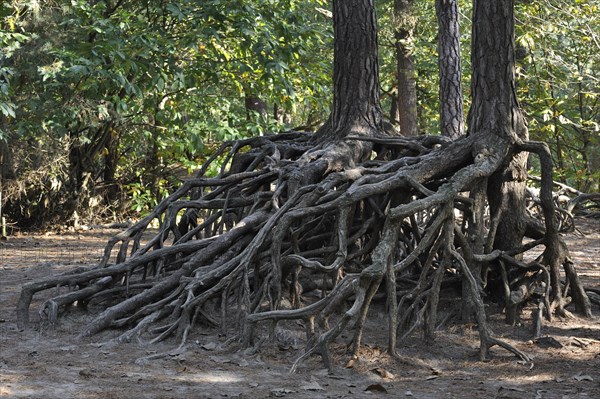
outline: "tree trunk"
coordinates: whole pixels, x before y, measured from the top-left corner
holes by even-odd
[[[345,137],[350,134],[371,136],[378,131],[382,123],[382,113],[380,105],[377,39],[377,26],[373,0],[333,0],[334,29],[334,66],[333,79],[334,83],[333,106],[330,122],[330,128],[333,135],[337,139]]]
[[[394,18],[396,22],[396,30],[395,35],[396,43],[397,65],[397,99],[398,119],[401,136],[414,136],[419,133],[418,124],[417,99],[416,86],[416,75],[412,51],[411,52],[412,32],[415,21],[410,15],[411,11],[412,0],[395,0],[394,5]]]
[[[440,124],[441,134],[456,139],[464,134],[464,116],[461,76],[459,15],[458,0],[436,0],[436,11],[438,19],[438,42],[440,89]]]
[[[486,1],[476,0],[474,4],[473,16],[472,65],[473,70],[471,90],[473,99],[470,111],[469,134],[482,135],[480,156],[485,156],[486,151],[505,151],[501,147],[511,148],[505,144],[513,144],[522,140],[528,140],[528,132],[523,115],[516,97],[515,84],[514,23],[513,0]],[[501,249],[515,248],[521,244],[526,225],[525,188],[527,154],[521,153],[512,158],[510,163],[490,177],[488,184],[488,198],[491,216],[498,220],[494,243],[494,248]]]
[[[0,179],[4,180],[13,179],[15,176],[14,166],[11,153],[8,142],[0,138]]]
[[[333,101],[331,114],[323,126],[318,130],[313,139],[318,148],[326,147],[327,151],[308,168],[295,172],[300,175],[291,178],[306,183],[320,178],[325,171],[341,170],[346,167],[352,167],[357,162],[366,160],[371,154],[373,146],[369,141],[343,140],[349,136],[371,137],[383,132],[383,114],[380,106],[377,31],[374,0],[333,0],[334,41]],[[293,187],[297,184],[293,183],[289,187]]]
[[[480,157],[501,153],[503,158],[511,160],[487,179],[487,198],[490,210],[490,229],[486,242],[481,245],[473,244],[482,241],[475,236],[470,238],[473,243],[472,251],[476,254],[489,253],[493,248],[507,250],[521,245],[526,226],[525,187],[527,153],[521,153],[513,157],[506,153],[507,149],[514,148],[514,144],[520,140],[527,140],[528,134],[524,119],[516,97],[515,86],[514,23],[512,0],[501,0],[493,2],[475,0],[473,7],[472,48],[472,73],[471,90],[473,98],[469,114],[469,135],[479,136],[478,145],[474,152]],[[469,300],[463,300],[463,318],[473,311]],[[474,215],[483,214],[484,202],[475,202]],[[483,271],[484,275],[482,280],[478,281],[479,285],[488,284],[487,271]],[[476,262],[470,266],[474,275],[481,272]],[[488,288],[496,290],[501,281],[497,279]],[[507,321],[514,322],[510,316],[507,308]],[[463,293],[466,289],[467,282],[463,282]],[[485,179],[481,184],[486,185]]]
[[[107,203],[110,204],[119,199],[119,194],[120,188],[116,180],[116,175],[119,158],[119,145],[120,137],[114,128],[110,127],[108,133],[103,153],[104,155],[104,159],[103,180],[106,186],[106,195],[105,195]]]

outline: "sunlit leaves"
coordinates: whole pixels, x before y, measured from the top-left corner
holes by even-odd
[[[598,0],[577,2],[562,0],[517,2],[517,40],[519,95],[529,118],[529,130],[533,139],[549,142],[557,170],[557,177],[582,190],[598,190],[600,187],[592,187],[594,180],[598,185],[594,162],[600,152],[598,125],[600,109],[600,27],[598,19]]]

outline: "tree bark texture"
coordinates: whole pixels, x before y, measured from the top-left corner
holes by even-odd
[[[412,30],[414,26],[414,21],[410,14],[411,12],[410,8],[413,0],[395,0],[394,5],[394,18],[396,22],[396,30],[395,34],[396,42],[397,64],[397,99],[398,121],[401,135],[406,136],[414,136],[418,134],[418,117],[417,106],[416,75],[412,51],[411,52]]]
[[[482,147],[479,153],[485,156],[486,152],[503,151],[499,147],[512,148],[501,143],[516,143],[528,139],[528,133],[525,121],[516,96],[515,85],[515,53],[513,0],[485,1],[474,0],[472,42],[472,66],[473,70],[471,88],[473,99],[469,115],[469,134],[482,135]],[[520,246],[526,227],[525,187],[527,153],[520,153],[512,158],[510,163],[490,177],[488,184],[488,198],[491,216],[499,219],[495,235],[494,248],[504,249]]]
[[[436,10],[438,21],[438,43],[440,90],[440,122],[441,134],[455,139],[464,134],[464,116],[462,86],[461,80],[460,37],[458,0],[436,0]]]
[[[334,86],[333,109],[331,117],[331,129],[336,138],[344,137],[351,133],[357,135],[372,135],[381,127],[382,119],[382,112],[380,106],[376,17],[373,0],[333,0],[333,7],[335,40],[334,45]]]

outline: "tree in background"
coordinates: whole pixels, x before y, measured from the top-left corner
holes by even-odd
[[[414,0],[394,0],[394,4],[393,17],[395,28],[396,66],[396,88],[395,106],[392,110],[392,119],[397,123],[401,135],[406,136],[413,136],[419,134],[417,105],[416,70],[415,72],[413,32],[416,19],[413,13]]]
[[[440,130],[441,134],[455,139],[464,134],[464,120],[462,78],[460,43],[460,33],[458,0],[436,0],[435,4],[438,21],[438,47],[440,90]]]
[[[600,7],[599,1],[575,2],[554,0],[546,2],[517,2],[517,10],[517,42],[522,50],[518,72],[518,89],[529,121],[529,129],[534,139],[547,142],[550,147],[555,166],[555,179],[584,192],[600,191],[598,176],[600,169],[600,94],[598,82],[600,78],[600,25],[597,20]]]

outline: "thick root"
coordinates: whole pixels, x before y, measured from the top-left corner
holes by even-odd
[[[536,242],[506,251],[493,250],[495,220],[486,225],[481,206],[485,206],[485,181],[503,165],[512,152],[478,153],[477,148],[491,148],[468,136],[452,143],[438,137],[390,138],[352,137],[365,145],[336,144],[312,149],[308,133],[287,133],[224,144],[198,174],[161,203],[146,218],[111,239],[98,266],[48,278],[24,285],[17,309],[20,329],[29,323],[29,308],[35,294],[61,286],[71,290],[45,300],[39,315],[54,323],[76,301],[101,312],[79,333],[82,339],[109,328],[127,329],[115,341],[126,341],[149,334],[151,342],[176,335],[182,346],[202,320],[235,334],[244,345],[257,347],[266,341],[260,337],[259,323],[268,322],[273,327],[282,320],[301,320],[306,328],[307,348],[294,364],[292,371],[311,354],[321,355],[327,367],[332,366],[327,346],[351,325],[355,328],[350,356],[358,354],[371,303],[381,295],[387,299],[389,352],[397,357],[397,342],[420,327],[426,339],[435,339],[442,283],[461,278],[480,329],[480,355],[487,358],[490,346],[499,345],[525,361],[529,358],[517,349],[493,337],[486,320],[481,293],[485,279],[484,272],[502,269],[504,278],[499,280],[508,305],[516,311],[531,298],[526,294],[516,302],[509,301],[518,288],[512,282],[534,269],[547,286],[541,298],[545,311],[552,308],[552,300],[562,297],[559,266],[563,263],[578,312],[589,315],[589,301],[563,251],[553,219],[554,207],[548,192],[548,166],[543,163],[541,201],[545,224]],[[545,245],[545,257],[539,262],[524,264],[517,256],[539,245]],[[377,144],[377,157],[365,160],[356,158],[356,148],[367,148]],[[209,164],[219,158],[226,159],[217,178],[205,177]],[[543,146],[529,142],[518,148],[546,156]],[[158,220],[160,230],[148,239],[149,226]],[[482,194],[476,201],[463,195],[469,191]],[[317,301],[306,295],[311,291],[321,296]]]

